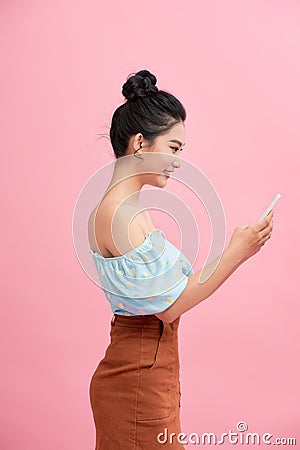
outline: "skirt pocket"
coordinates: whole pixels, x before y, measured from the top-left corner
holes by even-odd
[[[172,406],[175,382],[174,377],[176,372],[175,367],[175,354],[173,333],[169,333],[169,330],[163,322],[161,330],[147,329],[143,327],[141,339],[140,354],[139,374],[137,400],[137,420],[157,420],[169,417],[172,412]]]

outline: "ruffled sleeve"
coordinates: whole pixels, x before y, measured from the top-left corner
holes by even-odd
[[[189,261],[175,246],[165,239],[162,230],[155,230],[149,234],[141,245],[120,257],[106,258],[91,250],[90,251],[94,259],[101,283],[101,287],[110,303],[112,311],[117,314],[126,315],[146,315],[158,313],[164,311],[174,303],[185,289],[190,275],[194,273]]]

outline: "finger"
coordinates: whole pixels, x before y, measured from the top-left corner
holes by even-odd
[[[268,225],[263,229],[265,230],[261,230],[265,233],[263,234],[267,234],[272,231],[273,227],[273,220],[272,218]]]
[[[260,240],[264,240],[264,241],[268,239],[270,239],[272,231],[272,226],[269,226],[263,230],[260,233],[259,231],[259,236]]]
[[[267,216],[262,220],[253,226],[253,230],[257,232],[261,231],[267,227],[272,220],[274,213],[274,212],[272,209]]]

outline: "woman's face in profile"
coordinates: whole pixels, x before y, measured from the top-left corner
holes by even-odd
[[[145,172],[149,170],[157,173],[145,173],[142,175],[143,179],[143,184],[149,184],[158,187],[165,187],[168,181],[168,179],[176,169],[180,167],[180,154],[182,149],[185,144],[185,130],[183,122],[180,122],[172,127],[167,133],[157,137],[154,143],[151,147],[142,147],[142,157],[146,156]],[[147,158],[148,153],[152,158]]]

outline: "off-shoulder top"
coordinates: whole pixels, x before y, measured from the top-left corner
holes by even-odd
[[[95,263],[101,286],[114,314],[125,315],[149,315],[164,311],[176,301],[187,285],[188,278],[194,271],[189,261],[181,251],[165,238],[162,230],[156,229],[149,233],[142,244],[121,256],[113,257],[104,257],[91,249],[89,250]]]

